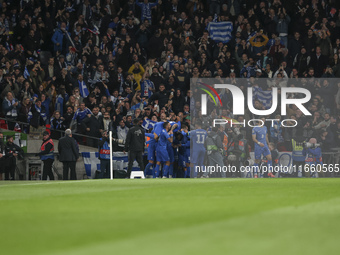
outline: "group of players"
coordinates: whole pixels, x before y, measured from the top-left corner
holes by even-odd
[[[155,178],[198,178],[198,173],[197,169],[203,169],[203,165],[208,162],[204,160],[208,157],[206,152],[208,146],[206,142],[209,133],[203,128],[200,123],[195,123],[195,129],[190,131],[189,124],[178,121],[168,121],[165,119],[154,124],[153,128],[150,132],[145,134],[148,139],[148,151],[147,155],[148,163],[145,169],[145,175]],[[273,167],[271,151],[269,145],[268,132],[267,128],[262,121],[258,121],[256,126],[252,129],[252,139],[254,143],[254,153],[255,161],[252,167],[253,177],[256,178],[261,175],[261,170],[259,166],[262,159],[266,159],[267,169],[267,177],[272,178],[277,177],[273,171]],[[321,148],[308,148],[302,152],[306,158],[306,164],[313,165],[322,165]],[[316,139],[311,139],[310,142],[316,143]],[[202,178],[208,175],[201,175]],[[216,146],[216,151],[219,149]]]

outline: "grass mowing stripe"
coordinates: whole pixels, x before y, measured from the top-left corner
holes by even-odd
[[[16,188],[8,187],[1,190],[0,197],[6,196],[3,192],[11,191],[18,200],[0,201],[0,218],[7,220],[0,222],[0,239],[3,243],[1,251],[13,254],[50,254],[51,252],[76,251],[81,247],[88,247],[113,243],[118,245],[129,240],[138,240],[143,236],[152,236],[165,233],[157,239],[148,241],[156,248],[150,251],[161,253],[165,252],[158,244],[163,244],[162,240],[168,238],[172,245],[188,249],[186,243],[193,243],[195,238],[197,247],[203,246],[198,254],[205,254],[210,244],[215,242],[209,235],[212,230],[202,230],[207,237],[203,239],[197,239],[196,227],[213,225],[217,235],[221,231],[218,227],[221,222],[227,222],[242,218],[246,218],[258,215],[266,231],[272,231],[269,224],[273,222],[276,236],[280,233],[279,227],[284,228],[289,225],[293,234],[296,226],[300,228],[310,228],[311,217],[302,222],[300,216],[292,217],[288,223],[281,220],[276,223],[277,219],[263,218],[261,212],[270,211],[289,206],[293,208],[336,198],[339,194],[339,179],[287,179],[273,180],[269,179],[249,180],[236,179],[232,181],[220,179],[172,180],[130,180],[94,182],[87,182],[86,184],[21,186]],[[236,236],[244,233],[244,239],[252,243],[250,234],[253,228],[240,224],[241,232],[236,232]],[[171,233],[187,229],[187,238],[177,237],[172,237]],[[230,240],[241,247],[245,245],[243,240],[230,237]],[[122,187],[144,187],[140,189],[111,190]],[[22,193],[33,196],[26,200],[19,199]],[[226,248],[221,244],[214,249],[215,253]],[[79,189],[85,191],[95,191],[77,195]],[[133,253],[139,254],[140,249],[135,245]],[[334,221],[333,225],[337,226],[339,219],[330,217]],[[319,231],[325,231],[327,225],[321,225]],[[325,215],[325,211],[319,210],[320,217]],[[110,247],[106,253],[112,252],[115,246]],[[39,235],[39,247],[35,244]],[[256,225],[255,230],[263,228]],[[55,196],[56,191],[61,194]],[[17,245],[19,239],[21,246]]]
[[[220,221],[200,224],[199,221],[196,225],[189,227],[183,227],[151,233],[124,240],[104,242],[93,245],[88,245],[72,250],[67,250],[51,254],[56,255],[66,254],[81,255],[98,253],[101,254],[110,254],[110,251],[120,254],[134,254],[138,249],[138,254],[159,254],[161,250],[163,254],[225,254],[225,252],[232,254],[257,254],[261,255],[270,251],[275,251],[275,254],[338,254],[337,243],[337,236],[340,232],[334,228],[333,231],[319,235],[320,228],[327,231],[333,227],[340,227],[339,220],[336,226],[333,225],[332,220],[336,219],[340,212],[340,198],[308,204],[302,206],[294,207],[290,206],[261,212],[256,214],[243,216]],[[300,220],[299,226],[305,227],[304,221],[312,220],[316,218],[321,214],[327,217],[327,220],[321,219],[313,224],[308,228],[297,229],[296,222],[289,219],[292,218]],[[175,240],[180,239],[184,240],[179,247],[174,243],[168,240]],[[321,240],[325,245],[319,246]],[[239,244],[244,240],[244,245]]]

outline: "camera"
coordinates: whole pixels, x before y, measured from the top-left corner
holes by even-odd
[[[253,159],[249,159],[245,161],[244,164],[246,166],[253,166],[254,164],[255,163]]]
[[[228,162],[236,162],[237,160],[237,159],[236,155],[229,155],[227,158]]]
[[[314,143],[304,142],[303,145],[304,148],[306,149],[310,148],[313,149],[317,148],[321,146],[322,145],[318,143]]]
[[[113,141],[119,144],[125,144],[125,140],[121,139],[112,138]]]
[[[241,135],[240,128],[233,128],[233,132],[238,136]]]

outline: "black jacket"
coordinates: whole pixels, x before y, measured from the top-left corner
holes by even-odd
[[[125,145],[125,151],[133,151],[142,152],[144,151],[145,139],[145,131],[141,126],[137,125],[129,129],[128,133],[127,134]]]
[[[100,138],[101,136],[101,134],[99,130],[101,128],[101,124],[103,117],[102,115],[98,116],[98,120],[94,115],[91,115],[91,117],[86,117],[82,122],[83,130],[86,130],[86,128],[90,128],[90,131],[85,131],[85,134],[89,136]]]
[[[163,92],[159,91],[155,93],[150,97],[149,102],[156,100],[158,100],[158,102],[160,109],[163,107],[164,107],[164,105],[168,103],[169,97],[169,93],[164,90]]]
[[[79,154],[77,146],[75,139],[66,135],[66,136],[60,139],[59,141],[58,148],[59,156],[59,160],[62,162],[66,162],[75,161],[79,158]]]
[[[0,139],[0,154],[5,155],[5,145],[3,139]],[[4,167],[4,165],[2,161],[6,160],[5,159],[5,156],[4,156],[0,158],[0,163],[1,161],[0,165],[0,169],[3,169]],[[0,173],[1,175],[1,171]]]
[[[5,157],[7,158],[11,158],[15,157],[13,155],[14,153],[18,154],[18,156],[21,160],[23,157],[24,151],[17,145],[16,144],[7,142],[5,146]]]
[[[34,103],[31,107],[32,117],[30,120],[30,125],[35,128],[38,128],[40,126],[44,126],[45,124],[45,122],[41,114],[42,113],[46,113],[46,110],[44,106],[42,104],[41,107],[41,112],[39,113],[36,109]]]

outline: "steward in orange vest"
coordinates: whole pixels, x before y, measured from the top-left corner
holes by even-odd
[[[50,180],[54,180],[54,176],[52,170],[52,165],[54,161],[54,145],[53,141],[50,137],[49,133],[45,130],[43,133],[43,142],[41,146],[40,152],[35,155],[39,156],[44,163],[42,176],[42,180],[47,180],[48,175]]]

